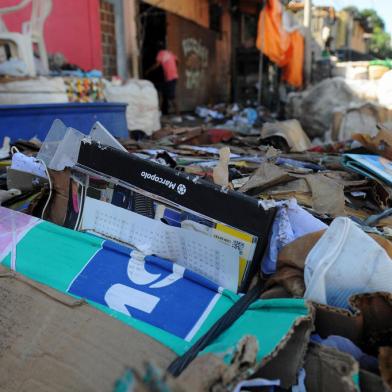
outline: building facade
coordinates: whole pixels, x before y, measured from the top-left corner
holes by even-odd
[[[258,16],[261,4],[260,0],[83,0],[51,0],[53,5],[51,13],[46,20],[44,33],[48,54],[61,52],[68,62],[86,70],[97,69],[103,71],[105,77],[119,76],[124,79],[131,77],[146,78],[145,72],[154,62],[157,52],[157,42],[163,40],[180,60],[178,90],[180,110],[193,110],[197,105],[233,100],[245,100],[249,96],[255,95],[255,79],[258,73],[259,53],[255,46]],[[22,23],[30,18],[31,5],[22,10],[5,16],[4,21],[10,31],[21,31]],[[18,4],[21,0],[2,0],[0,5],[5,7]],[[158,87],[160,74],[151,77]]]

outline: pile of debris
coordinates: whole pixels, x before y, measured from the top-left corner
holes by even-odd
[[[0,260],[1,264],[1,386],[8,391],[32,389],[91,391],[238,391],[243,390],[310,391],[388,391],[392,386],[392,149],[392,131],[381,127],[375,137],[358,133],[343,143],[313,147],[297,120],[265,123],[260,134],[246,134],[212,127],[166,128],[140,140],[116,140],[100,123],[95,124],[88,136],[56,120],[44,141],[6,142],[1,152]],[[216,116],[202,108],[199,115]],[[246,113],[250,125],[254,113]]]

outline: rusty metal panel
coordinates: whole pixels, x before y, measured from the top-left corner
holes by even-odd
[[[230,95],[232,75],[232,59],[231,55],[232,45],[232,36],[231,15],[229,6],[227,5],[223,8],[222,21],[222,31],[216,42],[216,50],[217,68],[216,83],[218,87],[215,93],[215,98],[216,102],[225,102],[230,100]]]
[[[260,0],[241,0],[239,4],[239,11],[242,13],[251,14],[255,15],[258,14],[260,5]]]
[[[199,26],[187,20],[172,14],[168,13],[167,18],[167,28],[168,48],[174,52],[178,57],[180,61],[178,86],[177,91],[178,102],[181,110],[192,110],[198,105],[214,102],[218,87],[219,89],[217,74],[216,41],[218,38],[218,34],[208,29]]]
[[[192,21],[205,27],[209,27],[209,4],[208,0],[145,0],[143,1],[153,6],[158,7],[164,10]]]

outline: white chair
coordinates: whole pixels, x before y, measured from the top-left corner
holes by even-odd
[[[48,60],[44,37],[44,24],[52,9],[52,0],[22,0],[20,3],[14,6],[0,9],[0,40],[3,36],[3,34],[18,34],[29,39],[30,46],[36,44],[38,48],[39,56],[45,71],[49,71]],[[1,17],[3,15],[17,11],[27,6],[30,3],[32,3],[32,11],[30,20],[23,23],[22,28],[22,33],[10,33]]]
[[[21,9],[22,9],[29,4],[32,0],[22,0],[20,3],[14,6],[7,7],[3,8],[0,8],[0,31],[1,33],[5,33],[9,32],[3,20],[2,19],[1,15],[3,15],[17,11]]]
[[[11,52],[11,56],[22,60],[26,64],[28,75],[32,77],[36,76],[36,70],[32,45],[31,39],[19,33],[10,33],[0,33],[0,45],[5,44],[9,46]]]

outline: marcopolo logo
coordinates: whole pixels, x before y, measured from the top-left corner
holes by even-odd
[[[147,179],[161,184],[168,187],[169,189],[176,190],[179,195],[184,195],[186,192],[186,186],[183,184],[177,184],[169,180],[167,180],[155,174],[148,173],[142,170],[141,175],[144,179]]]
[[[186,193],[186,186],[184,184],[180,184],[177,186],[177,190],[178,194],[183,195]]]

